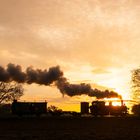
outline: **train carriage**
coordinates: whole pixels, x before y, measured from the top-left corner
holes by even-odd
[[[47,102],[20,102],[16,100],[14,100],[12,104],[12,114],[19,115],[19,116],[26,115],[39,115],[37,116],[44,114],[48,113],[47,112]]]

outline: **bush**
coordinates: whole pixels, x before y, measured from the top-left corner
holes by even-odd
[[[47,111],[48,109],[48,113],[52,114],[50,115],[60,116],[61,115],[63,111],[57,107],[52,105],[49,107],[48,107]]]
[[[0,104],[0,115],[11,114],[11,104]]]

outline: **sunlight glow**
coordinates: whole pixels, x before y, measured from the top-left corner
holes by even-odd
[[[111,103],[113,104],[111,105],[116,106],[121,106],[121,102],[115,102],[117,101]]]
[[[119,94],[123,96],[121,97],[124,99],[130,99],[130,85],[129,80],[130,82],[130,77],[126,75],[130,75],[130,73],[126,73],[125,70],[126,69],[110,69],[111,73],[106,76],[103,76],[103,78],[104,78],[103,81],[100,82],[100,84],[113,90]],[[104,79],[108,79],[106,80],[104,80]]]
[[[104,104],[109,105],[110,100],[111,101],[113,106],[121,106],[122,104],[121,100],[122,102],[122,100],[118,99],[120,98],[109,98],[111,99],[106,98],[104,99],[106,103]],[[123,104],[125,104],[125,101],[123,100]]]

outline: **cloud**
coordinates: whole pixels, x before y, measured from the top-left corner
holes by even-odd
[[[133,63],[136,59],[132,55],[138,56],[137,51],[133,52],[136,48],[140,42],[138,38],[140,33],[137,29],[139,26],[139,9],[136,2],[117,1],[115,3],[110,0],[105,2],[88,0],[88,1],[81,0],[63,1],[48,0],[36,1],[31,0],[27,2],[26,0],[10,2],[6,0],[1,2],[0,9],[1,9],[0,14],[0,37],[0,49],[8,51],[13,55],[12,60],[17,63],[19,57],[22,52],[26,54],[33,55],[40,57],[40,60],[37,61],[39,66],[42,60],[45,60],[43,65],[48,64],[47,60],[52,61],[52,65],[56,60],[66,63],[74,62],[79,60],[85,63],[89,63],[95,67],[120,67],[123,65],[128,63],[128,55]],[[4,60],[6,61],[6,56],[1,56]],[[23,57],[22,63],[27,60]],[[36,58],[32,58],[31,57],[32,61],[36,61]],[[129,49],[134,50],[132,51],[128,52]]]
[[[30,65],[37,67],[45,68],[54,65],[60,65],[66,72],[75,71],[74,67],[78,67],[77,77],[83,74],[79,72],[83,65],[86,66],[90,65],[94,72],[105,75],[108,69],[113,68],[131,67],[139,65],[140,58],[139,55],[139,46],[140,42],[139,38],[140,34],[139,26],[140,22],[140,1],[136,0],[135,1],[119,0],[115,2],[111,0],[104,1],[98,0],[74,0],[68,1],[64,0],[60,1],[54,0],[40,0],[42,1],[34,0],[0,0],[0,64],[5,65],[10,62],[20,64],[25,68]],[[101,69],[94,69],[99,68]]]
[[[95,70],[94,68],[92,72],[95,74],[106,74],[110,73],[110,72],[104,69],[100,68],[95,68]]]

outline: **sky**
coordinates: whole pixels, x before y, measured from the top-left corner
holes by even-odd
[[[140,37],[140,0],[85,0],[9,0],[0,0],[0,65],[6,67],[7,63],[12,63],[21,65],[24,71],[28,66],[32,66],[35,68],[47,69],[50,67],[59,65],[68,79],[71,83],[80,83],[82,82],[89,83],[94,87],[101,89],[110,89],[116,91],[126,99],[130,99],[130,91],[131,71],[135,68],[139,67],[140,57],[139,53]],[[25,92],[21,100],[32,100],[36,101],[43,100],[47,100],[49,104],[53,104],[65,109],[69,109],[73,106],[78,108],[80,101],[91,101],[92,99],[86,96],[74,97],[63,96],[55,86],[42,86],[35,84],[30,85],[24,84]]]

